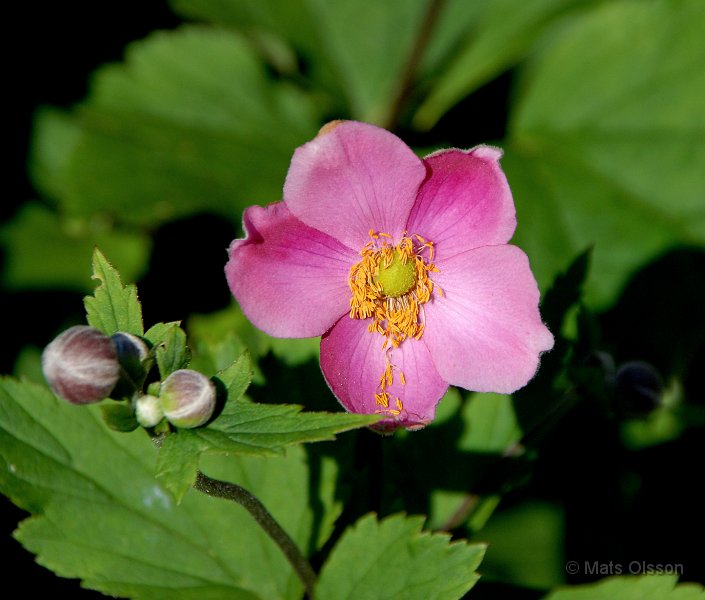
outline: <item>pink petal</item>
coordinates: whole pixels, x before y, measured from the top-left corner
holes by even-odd
[[[374,395],[379,392],[379,382],[387,364],[382,344],[385,338],[377,333],[367,332],[368,320],[351,319],[346,315],[321,339],[321,368],[330,387],[342,405],[350,412],[366,414],[377,412],[383,408],[376,404]],[[387,388],[391,398],[388,408],[397,409],[395,398],[399,398],[403,404],[403,410],[399,416],[390,415],[390,420],[384,420],[379,427],[383,429],[393,429],[400,426],[411,428],[421,427],[434,419],[436,405],[449,386],[439,376],[426,346],[421,342],[414,339],[407,339],[389,354],[391,364],[395,367],[393,384]],[[404,385],[400,383],[399,370],[403,371],[406,381]]]
[[[358,259],[357,255],[334,239],[303,224],[291,214],[282,201],[265,207],[253,206],[244,211],[245,239],[235,240],[229,249],[230,259],[225,269],[230,289],[250,321],[265,332],[276,337],[313,337],[323,334],[344,314],[349,311],[350,290],[347,283],[349,269]]]
[[[498,163],[502,151],[486,146],[480,146],[468,151],[454,149],[438,152],[425,158],[424,161],[432,173],[422,186],[416,203],[411,212],[407,227],[409,234],[418,234],[434,243],[438,256],[448,257],[473,248],[489,245],[505,244],[512,236],[516,225],[515,208],[507,180]]]
[[[552,349],[553,337],[541,320],[538,309],[539,293],[526,256],[519,248],[508,245],[483,247],[460,254],[438,264],[440,272],[433,274],[433,279],[443,290],[442,297],[436,293],[433,301],[425,305],[426,326],[422,339],[428,347],[441,377],[452,384],[476,391],[510,393],[524,386],[534,375],[538,367],[540,352]]]
[[[284,187],[284,199],[291,212],[306,224],[335,238],[356,251],[360,250],[369,239],[369,230],[388,233],[396,239],[402,234],[419,187],[426,176],[426,167],[399,138],[387,131],[364,123],[345,121],[330,126],[315,138],[295,151]]]

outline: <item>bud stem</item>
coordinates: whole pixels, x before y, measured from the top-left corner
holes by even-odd
[[[242,487],[236,484],[211,478],[199,471],[194,485],[195,489],[213,497],[218,497],[236,502],[245,508],[270,537],[276,542],[294,569],[304,586],[308,599],[313,600],[316,580],[316,574],[308,561],[291,538],[269,512],[259,499]]]
[[[310,600],[314,600],[314,591],[317,575],[304,555],[296,544],[266,508],[260,500],[246,489],[236,484],[212,478],[204,474],[199,469],[193,488],[210,496],[233,501],[244,507],[262,528],[279,547],[291,565],[304,586],[306,597]],[[160,449],[166,434],[161,433],[151,436],[153,444]]]

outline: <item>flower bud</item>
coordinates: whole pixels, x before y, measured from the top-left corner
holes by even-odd
[[[144,362],[149,358],[149,349],[142,339],[129,333],[119,332],[110,337],[116,348],[118,360],[125,372],[134,383],[140,383],[145,375],[145,371]]]
[[[56,395],[74,404],[86,404],[99,401],[109,396],[118,381],[120,370],[116,349],[113,341],[97,329],[89,326],[74,326],[65,331],[53,340],[45,349],[42,355],[42,368],[45,378]]]
[[[630,361],[620,366],[615,376],[614,384],[617,397],[617,408],[622,415],[633,418],[645,417],[660,405],[663,392],[663,381],[659,372],[653,365],[642,361]]]
[[[135,403],[135,416],[139,424],[145,427],[153,427],[159,423],[164,417],[164,413],[161,404],[160,399],[151,395],[139,396]]]
[[[178,427],[185,428],[195,428],[208,421],[214,412],[216,400],[216,390],[214,385],[207,377],[200,373],[189,369],[181,369],[170,374],[161,385],[160,394],[160,400],[164,414],[169,422]]]

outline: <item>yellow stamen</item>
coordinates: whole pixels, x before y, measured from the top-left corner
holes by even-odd
[[[383,391],[383,392],[376,394],[375,395],[376,404],[377,404],[384,407],[384,408],[388,408],[389,404],[389,395],[388,393]]]
[[[381,412],[397,416],[403,412],[403,402],[396,397],[396,409],[389,408],[390,397],[387,390],[394,383],[393,368],[389,355],[408,338],[421,339],[425,326],[423,304],[429,302],[435,290],[442,296],[442,289],[431,281],[428,274],[439,272],[433,263],[434,243],[416,234],[409,236],[405,234],[396,245],[392,246],[385,241],[392,238],[390,234],[369,230],[371,241],[367,242],[360,252],[361,260],[350,268],[348,280],[352,295],[350,302],[350,317],[356,319],[372,319],[366,328],[371,333],[378,333],[384,337],[382,349],[386,354],[385,369],[380,378],[375,399],[376,404],[384,408]],[[406,378],[402,371],[398,369],[400,385],[406,385]],[[422,256],[428,249],[428,261]]]

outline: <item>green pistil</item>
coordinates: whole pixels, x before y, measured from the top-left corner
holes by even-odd
[[[374,279],[375,283],[381,284],[383,292],[387,297],[398,297],[404,295],[413,288],[416,282],[416,274],[415,261],[410,257],[404,265],[395,251],[391,264],[385,268],[381,266],[378,273]]]

